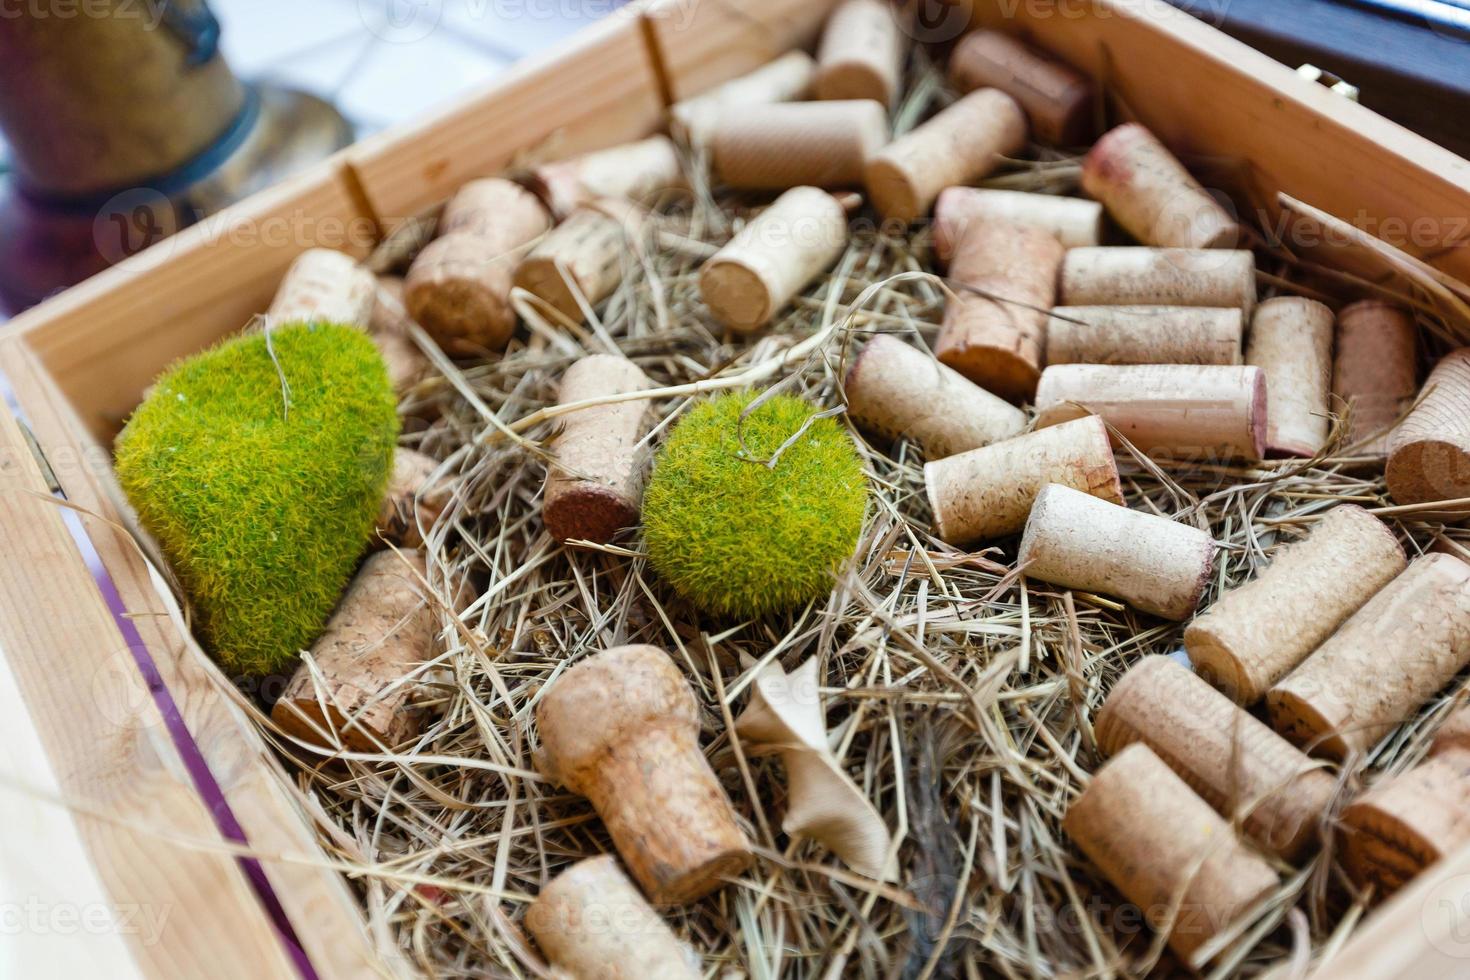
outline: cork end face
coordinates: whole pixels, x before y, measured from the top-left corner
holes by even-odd
[[[412,736],[416,727],[413,723],[418,714],[410,710],[397,713],[392,723],[384,726],[373,725],[365,712],[350,721],[337,705],[329,703],[325,714],[320,702],[310,695],[295,697],[287,695],[277,701],[271,712],[272,721],[287,735],[327,753],[340,750],[333,743],[334,734],[342,750],[365,753],[380,752],[383,746],[393,747]]]
[[[952,529],[948,526],[945,511],[941,504],[939,483],[943,481],[941,462],[936,460],[924,463],[925,491],[931,511],[936,536],[947,543],[956,543],[952,538]]]
[[[1420,440],[1392,447],[1385,474],[1390,496],[1399,504],[1416,504],[1470,497],[1470,455],[1463,446],[1453,442],[1438,440]]]
[[[1288,687],[1278,686],[1267,692],[1266,703],[1272,726],[1276,731],[1305,751],[1340,761],[1346,758],[1350,749],[1336,722],[1328,718],[1304,696]]]
[[[1259,368],[1253,368],[1248,371],[1253,378],[1251,400],[1247,418],[1250,442],[1250,452],[1252,460],[1260,460],[1265,458],[1269,428],[1268,414],[1269,408],[1265,375]]]
[[[529,257],[518,266],[515,276],[514,285],[531,293],[576,323],[582,323],[584,318],[573,289],[551,258]]]
[[[1110,186],[1130,180],[1133,174],[1128,164],[1128,158],[1134,146],[1144,142],[1157,142],[1150,132],[1138,122],[1128,122],[1113,128],[1098,139],[1084,158],[1082,163],[1081,186],[1090,197],[1099,198]]]
[[[746,848],[726,850],[708,861],[686,872],[655,883],[644,882],[649,901],[658,906],[684,905],[698,900],[726,886],[754,863],[754,855]],[[655,875],[665,869],[654,869]]]
[[[638,506],[609,487],[588,481],[579,481],[562,487],[548,497],[543,508],[543,520],[548,532],[559,542],[582,540],[603,544],[610,542],[621,530],[635,526],[639,518]]]
[[[1442,856],[1441,850],[1406,823],[1399,814],[1371,799],[1353,802],[1342,814],[1340,835],[1341,863],[1354,883],[1360,887],[1374,886],[1378,899],[1392,895]]]
[[[767,284],[757,272],[742,263],[716,258],[705,263],[700,275],[701,297],[716,320],[729,329],[744,333],[753,332],[766,324],[774,313]]]
[[[1211,625],[1209,612],[1186,628],[1184,635],[1185,648],[1197,675],[1237,704],[1250,704],[1259,698],[1260,692],[1252,682],[1243,665],[1222,639],[1215,634]]]
[[[816,98],[823,101],[870,100],[885,108],[890,104],[895,93],[886,79],[869,65],[849,62],[823,64],[816,78],[814,86]]]
[[[1033,400],[1042,374],[1037,365],[1009,350],[994,347],[946,345],[941,343],[935,353],[940,361],[981,387],[1015,404]]]
[[[475,277],[444,273],[427,282],[409,284],[405,296],[410,315],[446,352],[456,356],[474,356],[487,350],[498,351],[504,349],[514,332],[515,318],[505,297],[490,289]]]
[[[896,221],[913,222],[923,214],[927,206],[911,178],[898,163],[880,155],[868,163],[865,172],[865,183],[870,197],[874,206],[883,218]]]

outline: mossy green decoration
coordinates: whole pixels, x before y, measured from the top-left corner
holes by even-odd
[[[780,455],[773,469],[764,464],[819,411],[807,401],[787,395],[770,398],[741,423],[740,414],[757,396],[753,393],[723,395],[696,407],[675,427],[658,458],[642,504],[645,538],[651,562],[662,577],[698,606],[714,613],[753,616],[790,608],[824,595],[833,587],[834,574],[855,551],[866,511],[867,487],[861,463],[850,437],[833,418],[818,418]]]
[[[383,361],[365,332],[343,325],[295,323],[273,329],[269,342],[259,333],[229,340],[169,368],[128,422],[116,444],[116,473],[145,526],[156,536],[193,602],[197,634],[231,676],[262,675],[289,669],[298,651],[314,641],[344,589],[370,536],[389,477],[398,428],[394,396]]]

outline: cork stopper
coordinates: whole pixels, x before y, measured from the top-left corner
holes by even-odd
[[[1332,390],[1338,411],[1346,410],[1346,430],[1343,441],[1347,452],[1357,455],[1386,456],[1392,428],[1413,405],[1418,389],[1417,378],[1416,327],[1414,318],[1406,309],[1378,300],[1363,300],[1351,304],[1338,311]]]
[[[530,184],[558,219],[564,219],[580,207],[592,204],[602,198],[614,198],[652,208],[671,192],[688,188],[675,144],[668,137],[657,135],[643,140],[620,145],[534,168],[530,175]]]
[[[272,709],[272,721],[291,737],[335,752],[334,736],[348,752],[378,752],[406,743],[421,731],[424,715],[412,702],[418,683],[412,672],[433,658],[438,623],[423,591],[422,578],[427,573],[424,555],[419,551],[379,552],[368,558],[310,652],[316,672],[303,662]]]
[[[1083,162],[1082,187],[1088,195],[1102,202],[1118,223],[1142,244],[1163,247],[1212,249],[1237,247],[1241,240],[1241,228],[1232,213],[1220,205],[1152,133],[1139,123],[1126,123],[1106,133],[1090,150]]]
[[[312,248],[302,253],[293,261],[279,287],[267,314],[268,322],[276,326],[297,321],[339,323],[366,328],[372,318],[376,285],[373,275],[347,254],[323,248]]]
[[[543,504],[543,519],[549,533],[558,541],[583,540],[606,544],[622,529],[637,525],[640,510],[645,456],[638,448],[649,426],[650,404],[646,399],[588,407],[560,417],[563,428],[553,445],[555,461],[548,472]],[[560,386],[559,405],[648,389],[652,383],[633,362],[620,356],[598,354],[581,358],[564,373]]]
[[[953,185],[973,183],[990,173],[1004,157],[1017,155],[1026,145],[1028,123],[1020,106],[1013,98],[996,89],[981,89],[964,96],[921,125],[895,140],[873,158],[867,169],[866,182],[873,204],[885,219],[911,222],[928,213],[942,189]]]
[[[1242,361],[1243,315],[1239,309],[1177,306],[1070,306],[1054,308],[1047,324],[1046,363],[1239,365]]]
[[[1224,820],[1144,744],[1134,744],[1119,753],[1095,774],[1086,789],[1069,807],[1062,826],[1075,843],[1129,901],[1140,907],[1154,930],[1165,928],[1177,906],[1167,943],[1176,954],[1187,959],[1201,946],[1277,888],[1277,875],[1262,857],[1241,843]]]
[[[871,338],[854,360],[844,382],[849,415],[862,429],[893,440],[905,437],[917,443],[931,461],[1019,435],[1026,426],[1026,414],[931,357],[889,335],[880,334]]]
[[[1411,504],[1470,497],[1470,348],[1461,348],[1444,356],[1430,374],[1419,402],[1391,435],[1386,476],[1389,491],[1396,503]]]
[[[972,226],[994,222],[1031,227],[1053,235],[1067,248],[1095,246],[1100,242],[1103,213],[1102,206],[1096,202],[1057,195],[967,187],[947,187],[940,193],[934,208],[933,228],[935,252],[941,263],[949,263],[958,244]]]
[[[1240,819],[1246,833],[1260,846],[1288,861],[1298,861],[1318,840],[1319,826],[1337,788],[1335,779],[1295,747],[1169,656],[1148,656],[1138,662],[1114,686],[1095,721],[1094,729],[1100,750],[1112,756],[1138,741],[1147,745],[1197,793],[1233,824]]]
[[[521,261],[515,270],[514,285],[536,296],[575,323],[585,321],[583,305],[595,309],[622,281],[625,257],[630,254],[632,242],[637,242],[646,213],[636,206],[617,199],[606,199],[576,209],[569,217],[545,236]]]
[[[422,531],[433,527],[453,498],[453,482],[448,479],[434,479],[440,465],[438,461],[412,449],[398,447],[395,451],[392,471],[376,524],[376,535],[384,542],[408,548],[423,547]]]
[[[1262,302],[1254,312],[1245,362],[1260,367],[1266,376],[1268,399],[1266,450],[1270,456],[1313,457],[1325,447],[1329,433],[1329,399],[1335,318],[1330,308],[1317,301],[1299,297],[1277,297]]]
[[[844,101],[794,102],[766,106],[758,113],[728,113],[715,127],[711,142],[713,171],[723,183],[738,189],[781,190],[803,185],[832,188],[861,186],[868,159],[888,142],[889,130],[887,114],[882,105],[865,99]]]
[[[1048,367],[1041,377],[1035,396],[1038,429],[1073,419],[1089,412],[1099,415],[1142,453],[1180,459],[1261,459],[1264,449],[1267,401],[1265,379],[1260,369],[1252,366],[1144,364],[1135,365],[1062,364]]]
[[[537,724],[542,744],[536,765],[544,776],[591,801],[635,880],[654,904],[687,904],[717,889],[750,865],[754,857],[729,800],[698,746],[698,708],[691,688],[665,651],[649,646],[624,646],[607,650],[573,667],[554,682],[537,707]]]
[[[1122,247],[1075,248],[1068,252],[1062,265],[1059,302],[1063,305],[1144,305],[1195,306],[1242,309],[1248,317],[1255,306],[1256,292],[1254,256],[1248,251]]]
[[[1197,607],[1212,570],[1215,545],[1208,532],[1163,517],[1136,511],[1059,484],[1049,484],[1038,493],[1025,527],[1017,559],[1027,577],[1066,588],[1117,596],[1141,611],[1174,621],[1186,619]]]
[[[761,106],[802,99],[810,92],[817,65],[805,51],[790,51],[745,75],[726,82],[708,91],[676,103],[670,109],[671,131],[692,145],[698,146],[707,143],[719,121],[733,112],[750,112]]]
[[[1456,749],[1470,749],[1470,706],[1462,706],[1449,714],[1437,730],[1429,751],[1431,756]]]
[[[1430,758],[1415,768],[1377,783],[1343,811],[1341,822],[1342,864],[1359,887],[1373,886],[1379,898],[1394,893],[1430,865],[1470,843],[1470,750],[1456,748]]]
[[[1022,106],[1038,141],[1056,146],[1075,146],[1087,143],[1094,132],[1094,89],[1087,76],[1067,65],[1044,55],[1020,41],[995,31],[979,30],[965,36],[951,54],[948,72],[949,85],[961,94],[985,87],[996,88],[1013,97]]]
[[[542,891],[526,913],[525,925],[558,977],[568,980],[698,980],[700,975],[693,952],[681,942],[638,891],[610,854],[580,861],[558,875]]]
[[[815,81],[816,97],[825,100],[872,100],[886,108],[896,100],[908,46],[906,36],[897,19],[894,6],[884,0],[845,0],[829,16],[818,50],[818,69]]]
[[[947,302],[935,352],[940,361],[986,389],[1013,401],[1027,400],[1033,395],[1043,362],[1047,315],[1054,303],[1057,273],[1065,250],[1054,235],[1030,226],[990,222],[972,226],[957,247],[949,268],[949,279],[979,292],[957,286]]]
[[[1470,660],[1470,565],[1444,554],[1428,554],[1411,561],[1406,570],[1371,598],[1294,671],[1270,690],[1266,698],[1272,725],[1285,736],[1312,752],[1343,760],[1352,752],[1364,752],[1446,685]]]
[[[700,294],[716,321],[737,333],[759,330],[836,261],[846,247],[849,234],[846,211],[837,198],[815,187],[796,187],[783,194],[704,264],[700,274]]]
[[[1406,568],[1404,550],[1388,526],[1357,505],[1346,504],[1327,512],[1313,527],[1308,536],[1278,549],[1266,569],[1256,578],[1227,593],[1186,629],[1183,642],[1200,676],[1238,702],[1251,705],[1327,640],[1343,622]]]
[[[1105,426],[1097,417],[1088,417],[927,463],[924,469],[926,488],[934,517],[936,534],[949,544],[965,545],[1022,531],[1037,495],[1047,484],[1061,484],[1119,505],[1123,499],[1121,484]]]
[[[467,183],[448,204],[441,222],[441,235],[423,249],[413,263],[405,280],[404,294],[407,313],[451,355],[472,356],[505,348],[514,332],[515,314],[509,303],[513,272],[523,251],[550,228],[549,216],[534,195],[511,181],[495,178]]]
[[[382,276],[377,279],[374,305],[368,327],[369,333],[383,358],[395,393],[401,396],[430,374],[432,369],[429,360],[409,335],[410,319],[406,311],[403,278],[395,276]]]

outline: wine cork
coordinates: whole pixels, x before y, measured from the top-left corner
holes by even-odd
[[[636,525],[640,511],[644,457],[638,446],[649,426],[650,403],[645,399],[588,407],[560,417],[563,428],[553,446],[555,461],[548,472],[543,505],[543,519],[549,533],[558,541],[587,540],[606,544],[621,529]],[[581,358],[566,371],[560,383],[559,405],[648,389],[652,383],[634,363],[620,356],[599,354]]]
[[[558,219],[564,219],[579,207],[593,203],[602,198],[616,198],[652,208],[669,192],[686,188],[687,183],[676,147],[668,137],[657,135],[643,140],[620,145],[534,168],[530,176],[531,184]]]
[[[1328,511],[1304,538],[1278,549],[1268,567],[1251,581],[1227,593],[1185,630],[1184,643],[1191,661],[1202,677],[1241,704],[1253,704],[1323,643],[1349,618],[1408,565],[1403,549],[1389,527],[1357,505],[1346,504]]]
[[[1015,401],[1028,400],[1035,390],[1044,354],[1046,320],[1055,299],[1056,276],[1065,250],[1054,235],[1032,227],[990,222],[971,227],[952,258],[948,276],[958,284],[948,299],[935,349],[936,357],[965,377],[1005,398]]]
[[[1049,484],[1038,493],[1025,527],[1017,559],[1027,577],[1067,588],[1115,596],[1144,611],[1168,620],[1183,620],[1195,611],[1209,580],[1216,545],[1209,534],[1195,527],[1137,511],[1058,484]]]
[[[1037,494],[1048,484],[1062,484],[1120,505],[1123,499],[1121,483],[1102,420],[1089,417],[927,463],[924,469],[925,483],[938,537],[950,544],[965,545],[1022,531]]]
[[[1470,750],[1470,706],[1462,706],[1449,714],[1441,724],[1430,747],[1430,754],[1435,755],[1455,749]]]
[[[871,338],[853,362],[844,382],[849,416],[864,429],[895,440],[905,436],[918,444],[931,461],[977,448],[1021,434],[1027,422],[1023,412],[925,354],[891,336],[881,334]]]
[[[1056,195],[967,187],[947,187],[940,193],[934,208],[933,230],[936,256],[944,263],[950,263],[956,247],[971,226],[991,222],[1028,226],[1053,234],[1067,248],[1097,245],[1101,237],[1102,207],[1096,202]]]
[[[671,130],[693,145],[702,145],[707,142],[719,121],[731,113],[757,111],[760,106],[802,99],[810,90],[816,69],[815,61],[805,52],[797,50],[786,53],[744,76],[740,76],[699,95],[675,103],[670,109]]]
[[[1237,247],[1242,232],[1235,217],[1204,189],[1190,173],[1148,129],[1137,123],[1126,123],[1108,132],[1095,144],[1084,159],[1081,179],[1084,192],[1103,203],[1118,223],[1142,244],[1163,247],[1212,249]]]
[[[383,358],[394,392],[402,396],[432,372],[431,362],[409,335],[409,320],[404,301],[404,283],[401,277],[388,275],[378,277],[374,305],[369,324],[369,333]]]
[[[1242,309],[1248,317],[1255,304],[1256,292],[1254,256],[1248,251],[1122,247],[1099,247],[1070,249],[1062,265],[1059,302],[1064,305],[1146,305],[1195,306]]]
[[[1288,861],[1297,861],[1317,842],[1320,822],[1335,793],[1336,780],[1294,746],[1169,656],[1148,656],[1139,661],[1114,686],[1095,721],[1094,730],[1100,751],[1112,756],[1138,741],[1147,745],[1197,793],[1233,824],[1241,817],[1244,830],[1258,845]]]
[[[1273,727],[1309,750],[1341,760],[1353,752],[1363,752],[1432,697],[1470,662],[1470,565],[1444,554],[1428,554],[1411,561],[1406,570],[1373,596],[1293,672],[1268,691],[1267,702]]]
[[[959,42],[950,57],[948,75],[950,86],[962,94],[984,87],[993,87],[1010,95],[1022,106],[1039,141],[1058,146],[1074,146],[1088,143],[1094,132],[1094,91],[1090,80],[1072,67],[1045,56],[1021,41],[995,31],[981,30],[969,34]]]
[[[1277,297],[1262,302],[1254,312],[1245,357],[1246,363],[1260,367],[1266,378],[1268,398],[1266,450],[1270,456],[1313,457],[1325,447],[1329,433],[1329,400],[1332,366],[1332,350],[1335,318],[1330,308],[1314,300],[1297,297]]]
[[[1047,324],[1046,363],[1239,365],[1242,361],[1243,315],[1239,309],[1177,306],[1075,306],[1054,308]]]
[[[1374,885],[1378,897],[1391,895],[1426,868],[1470,842],[1470,750],[1460,748],[1432,757],[1413,769],[1376,784],[1345,809],[1341,818],[1341,863],[1359,887]]]
[[[542,775],[591,801],[630,872],[654,904],[683,904],[705,896],[748,867],[754,857],[726,794],[699,748],[699,707],[687,681],[664,651],[648,645],[612,648],[574,666],[555,680],[536,708],[537,725],[542,744],[535,761]]]
[[[1453,351],[1442,358],[1431,372],[1418,403],[1391,435],[1386,476],[1389,493],[1398,504],[1410,504],[1470,497],[1470,346]]]
[[[513,272],[522,251],[550,228],[549,216],[534,195],[515,183],[498,178],[474,181],[464,186],[448,204],[441,222],[442,235],[427,245],[413,263],[405,280],[404,297],[408,314],[449,354],[471,356],[505,348],[515,329],[515,314],[509,303]]]
[[[1026,146],[1027,122],[1020,106],[1011,97],[995,89],[980,89],[956,101],[926,122],[895,140],[873,158],[867,167],[866,184],[874,205],[883,218],[911,222],[927,213],[941,191],[952,185],[972,183],[989,174],[1007,156],[1014,156]]]
[[[1090,411],[1098,415],[1143,453],[1181,459],[1261,459],[1264,451],[1267,400],[1264,374],[1255,366],[1146,364],[1142,365],[1061,364],[1046,368],[1036,389],[1037,428],[1041,428],[1077,418]]]
[[[366,328],[372,316],[376,285],[373,275],[346,254],[323,248],[313,248],[303,252],[293,261],[279,287],[267,314],[268,322],[277,326],[296,321],[348,324]]]
[[[624,873],[613,856],[605,855],[580,861],[558,875],[541,892],[526,913],[525,924],[558,977],[567,980],[697,980],[700,975],[691,951],[677,938]]]
[[[716,320],[736,332],[752,332],[765,325],[809,284],[832,265],[846,248],[849,232],[845,208],[835,197],[815,187],[797,187],[784,193],[705,263],[700,274],[700,295]]]
[[[426,529],[434,525],[452,500],[453,486],[451,481],[433,479],[440,464],[434,459],[412,449],[397,447],[388,486],[381,505],[376,525],[376,533],[382,541],[410,548],[421,548],[424,543],[421,528]]]
[[[1087,787],[1069,806],[1062,827],[1084,853],[1130,902],[1139,907],[1154,930],[1165,929],[1177,908],[1167,943],[1176,954],[1185,958],[1278,887],[1278,877],[1266,861],[1238,840],[1230,826],[1148,747],[1138,743],[1123,750],[1096,772]]]
[[[272,710],[272,720],[286,733],[307,743],[334,750],[333,732],[347,751],[377,752],[400,745],[419,734],[424,714],[411,702],[418,685],[409,677],[416,668],[433,658],[437,621],[424,593],[425,558],[420,551],[378,552],[367,559],[310,652],[317,671],[302,663]]]
[[[581,299],[589,308],[594,307],[611,294],[623,278],[624,258],[631,250],[631,242],[637,240],[645,213],[635,205],[616,199],[606,199],[577,209],[538,243],[516,267],[514,284],[539,298],[575,323],[585,321]]]
[[[906,36],[896,18],[894,6],[884,0],[846,0],[829,15],[818,50],[815,86],[817,97],[824,100],[873,100],[885,108],[895,101],[899,89],[907,47]]]
[[[713,170],[721,181],[737,189],[782,190],[797,186],[842,187],[862,185],[867,160],[888,142],[888,116],[880,104],[867,100],[795,102],[766,106],[758,113],[726,115],[715,128],[711,142]]]
[[[1386,456],[1392,428],[1413,405],[1417,392],[1416,323],[1408,310],[1379,300],[1364,300],[1347,305],[1338,312],[1332,390],[1340,408],[1347,408],[1344,444],[1352,454]]]

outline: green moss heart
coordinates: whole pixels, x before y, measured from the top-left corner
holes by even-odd
[[[290,324],[265,334],[241,336],[177,363],[162,375],[122,432],[116,444],[116,472],[143,525],[156,537],[192,600],[198,636],[231,676],[267,674],[289,669],[297,653],[316,638],[344,589],[370,536],[389,476],[398,429],[394,395],[381,357],[364,332],[344,325]]]

